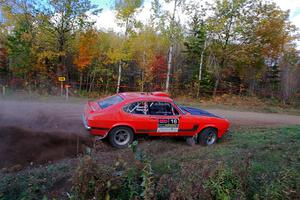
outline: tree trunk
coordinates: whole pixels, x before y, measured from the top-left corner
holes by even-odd
[[[169,92],[170,76],[171,72],[172,59],[173,53],[173,45],[171,44],[169,49],[168,62],[167,74],[166,85],[166,92]]]
[[[96,74],[97,73],[93,73],[92,79],[89,87],[89,92],[93,91],[92,90],[92,89],[94,82]]]
[[[144,89],[145,77],[144,76],[146,65],[146,53],[144,50],[143,55],[143,68],[142,66],[143,69],[141,71],[142,75],[141,73],[141,90],[143,93]]]
[[[253,80],[250,80],[249,92],[252,97],[254,95],[255,85],[255,79],[251,79]]]
[[[122,70],[122,63],[120,60],[119,65],[118,72],[118,76],[117,91],[115,92],[119,93],[120,89],[121,76]]]
[[[144,72],[145,71],[141,70],[141,92],[145,91],[144,90]]]
[[[200,88],[201,84],[199,79],[197,85],[197,91],[196,98],[198,99],[200,95]]]
[[[109,93],[108,92],[109,80],[107,78],[105,89],[105,94]]]
[[[198,83],[197,94],[197,98],[199,98],[200,93],[200,89],[202,77],[202,72],[203,64],[204,54],[206,47],[206,40],[205,40],[203,49],[201,53],[200,60],[199,68]]]
[[[168,67],[166,83],[166,92],[169,92],[170,79],[171,69],[173,53],[173,44],[174,40],[173,35],[174,34],[173,31],[175,18],[177,6],[178,0],[175,0],[174,3],[174,8],[171,20],[170,28],[171,30],[170,42],[171,42],[169,50],[168,61]]]
[[[80,72],[80,84],[79,89],[81,92],[82,88],[82,84],[83,74],[84,73]]]
[[[206,47],[206,42],[207,44],[206,40],[205,40],[203,49],[201,53],[200,60],[199,69],[199,73],[198,78],[200,82],[202,79],[202,72],[203,64],[204,54]]]
[[[87,93],[88,91],[89,81],[90,77],[90,73],[88,71],[86,78],[85,89]]]
[[[213,94],[213,98],[214,97],[217,95],[217,91],[220,80],[220,79],[218,76],[215,83]]]
[[[105,93],[106,95],[108,93],[109,79],[108,72],[107,74],[106,77],[107,82],[106,80]]]

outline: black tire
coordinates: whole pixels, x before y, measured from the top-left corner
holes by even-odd
[[[186,139],[186,143],[190,146],[194,146],[197,142],[197,138],[193,137],[187,137]]]
[[[133,141],[133,131],[129,127],[119,126],[121,127],[117,127],[110,131],[109,136],[109,140],[112,146],[116,147],[117,148],[125,148],[129,146]]]
[[[198,140],[201,145],[208,146],[215,144],[217,140],[217,130],[214,128],[208,128],[204,129],[199,135],[198,133]]]

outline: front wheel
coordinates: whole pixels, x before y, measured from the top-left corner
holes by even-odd
[[[217,130],[213,128],[207,128],[203,130],[198,136],[198,140],[200,144],[207,146],[213,145],[217,140]]]
[[[133,132],[130,128],[126,127],[115,127],[109,134],[109,140],[112,146],[116,147],[117,148],[125,148],[129,146],[129,144],[131,144],[133,140]]]

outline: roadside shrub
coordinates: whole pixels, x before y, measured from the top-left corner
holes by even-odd
[[[223,167],[221,167],[221,168],[217,170],[215,174],[211,177],[208,180],[205,184],[205,188],[210,191],[210,193],[213,199],[221,200],[240,199],[245,199],[245,195],[243,191],[242,190],[242,185],[239,177],[234,174],[233,171],[227,168]]]
[[[121,191],[118,196],[118,199],[125,200],[129,200],[134,199],[139,196],[140,192],[141,194],[140,187],[138,177],[138,173],[136,168],[129,169],[125,176],[125,180],[123,184],[123,187]]]
[[[291,199],[295,199],[299,198],[300,190],[300,184],[299,186],[300,180],[300,176],[298,171],[294,169],[287,169],[285,170],[280,172],[277,178],[270,183],[269,183],[264,186],[264,190],[262,191],[261,198],[264,199]]]
[[[16,200],[39,199],[44,199],[54,190],[56,185],[62,184],[66,189],[69,186],[67,180],[71,177],[70,173],[73,169],[65,163],[63,164],[57,164],[49,165],[45,168],[41,168],[28,169],[20,172],[8,173],[4,173],[0,172],[0,200]]]
[[[112,193],[119,188],[121,184],[121,180],[119,177],[113,176],[111,172],[107,169],[102,166],[97,165],[90,156],[86,155],[80,161],[79,165],[74,174],[72,181],[73,186],[72,189],[72,193],[68,195],[70,199],[81,199],[85,200],[90,199],[110,199]]]
[[[134,165],[121,173],[117,169],[113,168],[106,169],[106,168],[97,164],[92,158],[90,152],[81,159],[72,179],[72,192],[68,195],[69,199],[73,199],[75,200],[80,199],[84,200],[95,199],[99,200],[103,199],[107,200],[112,199],[126,200],[131,199],[141,199],[150,200],[154,198],[154,177],[151,162],[141,150],[137,148],[137,142],[134,142],[130,147],[134,155]],[[118,167],[120,164],[118,161]]]
[[[154,179],[152,175],[151,165],[147,163],[142,170],[140,170],[135,167],[134,167],[127,171],[124,180],[122,189],[121,189],[119,194],[118,194],[116,199],[128,200],[137,199],[141,199],[150,200],[154,198]]]
[[[154,196],[154,181],[153,172],[152,168],[151,163],[148,159],[144,160],[144,167],[141,174],[142,181],[141,185],[142,189],[142,192],[140,196],[144,198],[143,199],[147,200],[151,200]]]
[[[138,143],[137,141],[134,141],[132,145],[129,147],[133,150],[132,151],[134,154],[135,159],[140,162],[138,166],[136,167],[141,167],[141,169],[138,175],[140,180],[141,180],[141,183],[139,184],[140,190],[139,196],[143,199],[148,200],[153,199],[154,195],[154,179],[152,165],[150,160],[142,150],[141,150],[137,147]]]

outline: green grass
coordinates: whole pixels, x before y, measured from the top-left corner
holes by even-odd
[[[57,189],[55,185],[60,184],[63,190],[57,198],[67,198],[66,193],[70,193],[69,198],[74,199],[80,194],[84,194],[86,199],[91,199],[95,196],[99,199],[145,199],[149,198],[166,199],[172,198],[176,199],[297,199],[300,194],[300,126],[291,126],[280,128],[245,128],[234,130],[215,145],[210,147],[205,147],[198,145],[192,147],[185,145],[183,141],[171,139],[146,141],[138,144],[138,151],[142,159],[134,160],[133,152],[126,150],[112,153],[111,159],[118,160],[118,166],[113,166],[101,160],[101,152],[95,152],[92,157],[88,159],[89,163],[84,163],[79,158],[78,167],[72,163],[54,164],[28,170],[14,174],[1,173],[0,194],[0,199],[29,199],[33,198],[40,199],[45,196],[52,197]]]
[[[180,169],[172,168],[176,178],[178,179],[173,182],[181,182],[186,191],[191,191],[187,188],[192,188],[196,185],[201,185],[200,188],[207,190],[212,198],[221,199],[234,199],[239,198],[254,199],[258,198],[265,199],[283,199],[288,198],[295,199],[300,193],[299,180],[300,182],[300,126],[268,129],[264,128],[258,129],[243,129],[234,131],[221,142],[213,147],[197,147],[192,151],[187,151],[179,156],[174,153],[172,157],[168,156],[168,160],[177,160],[180,164]],[[159,166],[165,158],[163,151],[162,154],[154,157],[154,166]],[[161,176],[165,174],[164,168],[154,167]],[[187,195],[192,199],[199,198],[181,190],[183,196]],[[283,182],[284,175],[288,176],[290,180]],[[257,192],[257,185],[261,186]],[[246,181],[243,176],[247,177]],[[283,189],[280,192],[279,188]],[[219,190],[224,189],[224,191]]]

